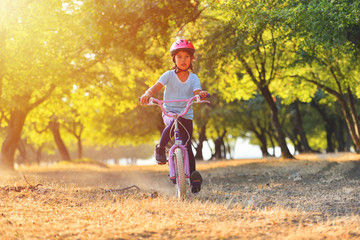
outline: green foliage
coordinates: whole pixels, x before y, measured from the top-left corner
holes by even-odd
[[[309,1],[297,1],[300,7],[296,7],[294,13],[300,18],[304,20],[301,24],[305,28],[306,34],[303,45],[309,45],[313,46],[316,45],[319,47],[330,49],[334,47],[345,49],[349,47],[349,32],[352,27],[359,24],[359,14],[360,4],[358,1],[348,0],[335,1],[321,0],[313,0]]]
[[[55,10],[61,8],[58,1],[41,1],[40,7],[35,6],[36,4],[25,1],[2,1],[0,31],[2,35],[1,61],[5,70],[1,78],[1,97],[0,102],[4,112],[16,108],[28,108],[38,100],[44,96],[49,89],[51,85],[58,86],[69,73],[69,64],[65,60],[65,54],[69,50],[67,45],[62,42],[62,38],[69,34],[56,27],[60,25],[69,26],[69,20],[65,18],[62,13]],[[45,21],[40,16],[47,16]]]
[[[360,2],[350,0],[333,1],[323,0],[271,1],[181,1],[153,0],[149,1],[121,0],[98,1],[46,0],[33,1],[19,0],[2,0],[0,4],[0,85],[1,137],[6,140],[9,121],[15,109],[28,113],[22,135],[30,145],[45,151],[54,151],[53,137],[47,129],[50,121],[56,119],[60,124],[61,135],[67,146],[74,146],[78,136],[86,146],[114,146],[147,143],[159,138],[159,133],[163,126],[159,109],[139,106],[138,97],[159,78],[161,74],[172,66],[168,50],[175,37],[188,37],[197,45],[195,70],[202,82],[202,87],[212,93],[212,105],[196,106],[195,122],[198,128],[206,123],[208,138],[214,139],[226,131],[228,138],[247,137],[251,127],[250,122],[257,123],[255,130],[272,132],[269,126],[270,114],[259,94],[259,88],[267,86],[274,97],[282,120],[289,116],[285,106],[295,101],[310,103],[319,88],[342,91],[346,94],[349,89],[360,97],[359,60],[360,39],[359,16]],[[324,148],[324,132],[317,117],[313,112],[304,107],[304,124],[310,144],[318,148]],[[319,102],[334,107],[335,95],[328,95]],[[285,122],[285,127],[291,128],[291,122]],[[252,142],[259,141],[252,135]]]

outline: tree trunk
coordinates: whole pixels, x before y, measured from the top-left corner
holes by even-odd
[[[326,136],[327,142],[327,146],[326,151],[327,153],[331,153],[335,152],[335,150],[332,140],[332,136],[334,132],[334,127],[336,126],[330,126],[332,125],[325,124]]]
[[[284,129],[285,133],[289,139],[292,143],[294,147],[294,155],[296,152],[300,152],[302,151],[302,147],[298,139],[297,140],[297,135],[294,133],[293,135],[294,129],[293,131],[289,131],[286,129]]]
[[[263,157],[267,157],[271,156],[268,151],[267,148],[267,142],[265,133],[263,133],[259,136],[258,137],[258,138],[260,141],[261,142],[260,147]]]
[[[290,152],[287,146],[286,141],[285,135],[282,129],[278,116],[278,110],[273,98],[272,97],[267,85],[261,87],[260,90],[266,102],[269,106],[271,111],[271,118],[273,126],[276,132],[276,135],[278,143],[281,149],[281,153],[284,158],[294,159],[292,158],[294,158],[292,154]]]
[[[27,155],[26,146],[26,145],[22,139],[21,138],[18,142],[18,144],[17,148],[20,155],[18,157],[17,161],[19,165],[22,164],[29,164]]]
[[[219,159],[225,159],[226,157],[226,149],[224,141],[224,137],[225,137],[227,131],[225,130],[223,134],[221,136],[219,135],[214,142],[215,146],[215,152],[212,157],[212,158]]]
[[[355,105],[355,100],[351,90],[349,86],[347,91],[350,104],[350,107],[352,115],[352,119],[354,123],[355,128],[355,132],[356,132],[358,138],[360,138],[360,130],[358,117],[357,112]]]
[[[195,160],[204,160],[203,153],[202,154],[203,146],[203,142],[202,140],[201,142],[199,138],[199,142],[195,149],[196,153],[195,156]]]
[[[57,146],[62,160],[71,161],[71,158],[69,153],[61,137],[60,132],[60,124],[55,120],[51,121],[50,120],[49,127],[53,135],[55,142]]]
[[[348,104],[345,99],[345,94],[343,93],[342,84],[341,86],[342,81],[338,79],[335,70],[331,65],[329,69],[338,87],[338,92],[332,89],[324,87],[324,90],[327,91],[336,97],[340,104],[341,105],[345,121],[346,121],[348,128],[350,134],[356,149],[360,149],[359,121],[357,120],[358,116],[357,117],[356,112],[354,100],[350,88],[347,88],[350,103],[350,107],[349,108]],[[343,76],[342,72],[340,75]],[[335,68],[338,69],[340,68]]]
[[[295,112],[295,119],[294,123],[296,130],[300,137],[300,141],[302,146],[303,147],[302,152],[308,153],[313,151],[310,147],[308,143],[308,141],[302,124],[302,120],[298,101],[296,100],[293,104]]]
[[[77,140],[78,151],[77,158],[80,159],[82,158],[82,142],[81,137],[83,130],[83,125],[79,122],[73,122],[69,124],[69,126],[65,125],[67,124],[62,125],[68,132],[74,135]]]
[[[221,148],[221,141],[220,137],[217,137],[214,142],[215,148],[215,152],[212,157],[213,158],[217,159],[221,159],[222,158],[221,153],[222,153]]]
[[[196,148],[196,152],[195,159],[198,160],[204,160],[202,151],[203,149],[203,142],[206,141],[206,124],[204,124],[201,128],[201,130],[199,136],[199,143]]]
[[[260,91],[266,102],[269,106],[271,111],[271,118],[273,126],[276,132],[276,135],[278,143],[281,149],[281,153],[284,158],[292,159],[294,158],[287,147],[285,135],[282,129],[278,116],[278,110],[274,100],[269,90],[269,86],[265,79],[265,64],[263,61],[262,65],[261,69],[262,69],[260,78],[258,80],[256,76],[255,76],[251,68],[243,57],[239,56],[239,59],[242,63],[246,70],[246,71],[250,76],[252,80],[256,85],[259,91]]]
[[[11,112],[10,115],[9,123],[8,124],[6,137],[2,145],[0,162],[0,166],[2,170],[14,170],[14,160],[15,152],[17,148],[21,135],[21,133],[28,111],[16,109]]]
[[[0,161],[0,167],[4,170],[14,170],[14,158],[16,149],[21,136],[22,129],[24,125],[26,117],[31,110],[39,105],[47,99],[51,94],[55,88],[55,85],[51,85],[48,91],[41,97],[36,100],[30,104],[31,94],[26,94],[14,97],[14,103],[19,102],[25,103],[23,108],[16,108],[10,112],[10,118],[8,122],[7,130],[7,134],[5,139],[2,145]],[[0,76],[0,94],[2,91],[2,76]]]
[[[348,130],[347,132],[346,130],[345,135],[346,140],[345,145],[345,150],[346,152],[350,152],[352,144],[353,144],[351,135]]]
[[[38,149],[33,145],[29,145],[30,147],[31,152],[35,155],[35,160],[36,164],[40,166],[42,158],[42,149],[44,146],[44,144],[42,144]]]
[[[358,135],[358,130],[357,132],[358,127],[356,124],[356,122],[354,122],[348,106],[345,100],[342,94],[342,96],[338,98],[339,101],[342,107],[343,112],[344,116],[346,122],[352,139],[355,146],[359,149],[360,149],[360,139]]]
[[[81,137],[77,137],[78,152],[78,159],[81,159],[82,157],[82,151],[83,153],[82,148],[82,142]]]
[[[345,136],[348,136],[346,135],[345,134],[345,129],[347,129],[347,126],[343,119],[339,118],[338,120],[337,118],[337,124],[338,126],[335,131],[335,136],[338,144],[338,148],[337,148],[339,152],[345,152],[346,150],[346,145]]]
[[[332,141],[332,137],[335,132],[336,128],[336,124],[334,119],[328,116],[325,110],[326,109],[321,108],[321,106],[314,100],[312,100],[310,104],[310,106],[314,108],[320,115],[325,123],[325,127],[327,143],[327,147],[326,152],[328,153],[335,152],[335,149]],[[341,144],[339,141],[339,149]]]
[[[270,156],[275,156],[275,146],[273,138],[273,134],[271,134],[272,131],[267,130],[266,132],[266,136],[267,135],[269,139],[271,144],[271,148],[273,149],[273,154],[270,154]]]
[[[36,154],[36,161],[39,166],[40,166],[42,158],[42,150],[43,146],[41,146],[37,149]]]
[[[249,121],[249,130],[252,131],[260,142],[260,144],[259,146],[262,153],[263,157],[267,157],[270,156],[269,151],[268,153],[267,146],[266,131],[262,127],[258,125],[257,128],[261,129],[258,132],[257,130],[254,123],[251,118],[247,121]]]
[[[229,154],[229,159],[233,159],[232,153],[232,149],[229,141],[228,138],[226,142],[225,140],[226,144],[225,155],[226,158],[226,150]]]

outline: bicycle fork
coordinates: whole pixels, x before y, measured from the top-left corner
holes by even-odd
[[[169,155],[169,167],[170,179],[173,180],[176,178],[176,173],[175,168],[176,168],[174,160],[175,150],[177,148],[181,148],[183,154],[184,164],[185,177],[190,179],[190,174],[189,161],[187,149],[185,145],[182,145],[182,142],[180,138],[180,132],[178,127],[178,123],[177,116],[174,116],[175,122],[174,120],[174,125],[175,129],[174,130],[175,144],[170,148]]]

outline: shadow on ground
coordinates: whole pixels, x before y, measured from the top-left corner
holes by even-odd
[[[324,215],[339,216],[360,214],[360,161],[339,162],[329,161],[277,161],[258,164],[260,163],[255,163],[238,166],[227,167],[217,171],[204,171],[203,175],[206,180],[204,187],[207,193],[202,195],[200,199],[218,202],[227,201],[229,206],[233,204],[240,203],[242,206],[257,209],[273,207],[282,207],[288,209],[293,209],[301,211],[314,212]]]

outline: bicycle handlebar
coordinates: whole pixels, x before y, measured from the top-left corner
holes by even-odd
[[[209,101],[205,100],[201,100],[201,99],[200,95],[195,95],[189,99],[179,100],[159,100],[150,96],[149,101],[147,105],[155,105],[159,106],[164,114],[169,117],[175,117],[173,116],[181,117],[185,115],[188,111],[190,107],[193,103],[194,101],[197,103],[210,103]],[[187,104],[185,108],[180,114],[176,114],[170,113],[166,111],[163,105],[163,103],[167,103],[168,102],[187,102]],[[210,96],[209,92],[208,95],[205,97],[207,98],[211,97]],[[140,97],[139,100],[141,99]]]

